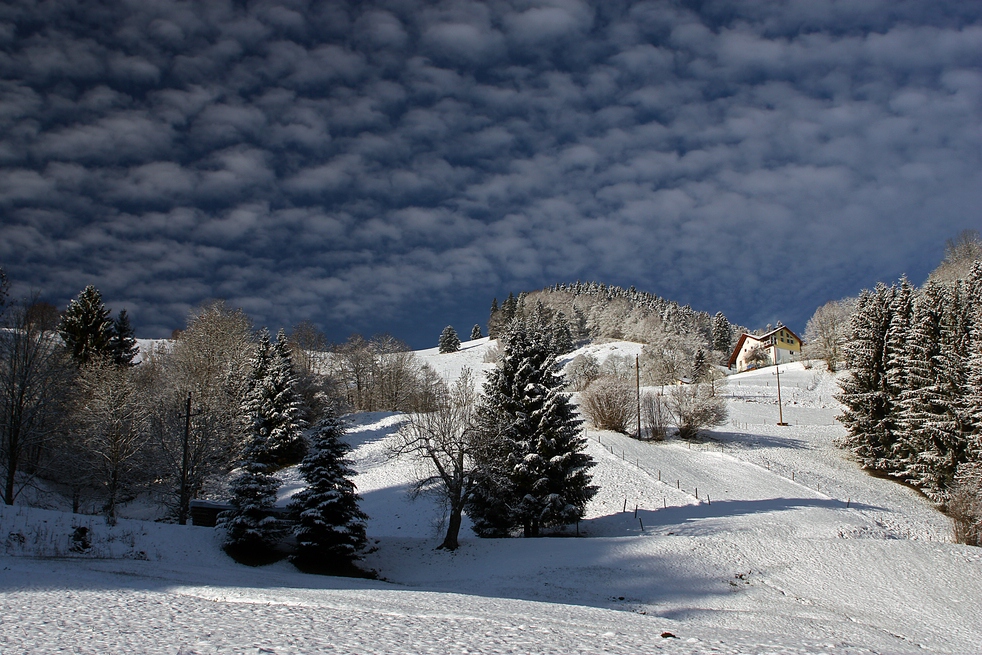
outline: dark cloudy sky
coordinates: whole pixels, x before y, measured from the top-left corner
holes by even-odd
[[[418,347],[434,345],[442,327],[451,322],[462,334],[486,320],[490,299],[563,281],[595,280],[643,289],[755,328],[779,319],[800,330],[817,305],[906,272],[919,284],[941,258],[946,239],[982,225],[982,2],[933,0],[639,1],[600,0],[235,2],[8,0],[0,6],[0,260],[21,296],[34,288],[60,308],[86,284],[96,284],[113,310],[128,308],[140,336],[164,336],[182,325],[190,307],[220,297],[273,329],[310,318],[334,340],[386,330]]]

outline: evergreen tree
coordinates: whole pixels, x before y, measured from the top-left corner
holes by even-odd
[[[700,348],[696,350],[693,360],[691,372],[691,377],[694,382],[701,382],[705,381],[709,378],[710,368],[710,363],[704,349]]]
[[[722,312],[718,312],[713,318],[711,326],[712,349],[719,352],[727,353],[731,350],[732,336],[732,327],[728,320]]]
[[[264,329],[260,334],[242,407],[246,423],[247,441],[254,444],[253,455],[262,463],[280,465],[298,461],[303,455],[304,443],[301,435],[305,426],[302,417],[302,400],[297,391],[298,379],[292,368],[291,352],[284,331],[279,332],[275,343],[271,342],[269,332]]]
[[[272,515],[280,482],[273,475],[276,466],[301,450],[303,422],[300,417],[301,403],[295,389],[296,378],[292,371],[288,343],[281,330],[274,345],[265,328],[260,333],[256,351],[252,359],[250,376],[242,407],[246,425],[246,440],[239,472],[230,485],[233,509],[226,513],[223,522],[227,535],[224,549],[231,555],[244,563],[261,563],[274,559],[274,547],[284,532],[281,522]]]
[[[133,360],[139,352],[139,347],[136,341],[134,332],[125,309],[120,311],[117,318],[113,323],[113,329],[108,346],[114,364],[119,367],[128,367],[133,365]]]
[[[975,261],[969,277],[968,292],[971,319],[967,369],[967,412],[972,432],[969,442],[968,459],[982,466],[982,261]]]
[[[472,340],[483,338],[483,335],[479,324],[475,324],[472,329],[470,337],[471,341]]]
[[[839,419],[848,430],[842,444],[853,451],[865,468],[873,468],[892,450],[894,437],[884,432],[887,403],[885,385],[884,345],[890,319],[890,305],[894,291],[880,283],[874,291],[864,290],[859,297],[852,322],[852,337],[846,349],[847,368],[851,369],[847,378],[841,382],[842,391],[838,398],[846,406]]]
[[[574,349],[574,344],[570,324],[564,313],[560,311],[554,315],[550,329],[550,344],[552,352],[558,356],[572,352]]]
[[[971,426],[965,392],[968,386],[968,325],[965,300],[961,285],[947,286],[929,281],[915,304],[912,329],[908,352],[908,387],[901,396],[904,435],[902,447],[897,449],[901,460],[900,474],[937,502],[944,503],[953,484],[958,465],[965,458]]]
[[[113,322],[109,317],[110,312],[104,305],[100,292],[93,286],[89,284],[75,299],[70,302],[63,315],[58,330],[74,362],[80,367],[86,365],[96,357],[112,356],[110,345],[113,338]]]
[[[439,353],[444,354],[451,353],[459,351],[461,343],[459,338],[454,328],[448,325],[441,334],[439,341]]]
[[[365,524],[367,517],[359,508],[359,497],[352,479],[355,474],[346,458],[352,448],[342,440],[345,431],[342,421],[333,414],[321,421],[309,434],[310,444],[308,452],[298,468],[308,486],[294,496],[290,508],[297,521],[294,533],[297,539],[297,551],[291,560],[301,570],[321,573],[344,574],[357,572],[354,563],[366,544]]]
[[[501,330],[504,324],[504,318],[498,305],[497,298],[494,298],[490,309],[488,323],[487,323],[489,339],[497,339],[500,335]]]
[[[475,456],[478,472],[468,510],[476,532],[482,536],[504,536],[520,526],[527,537],[538,536],[543,528],[573,523],[582,517],[586,504],[597,491],[591,484],[588,471],[595,463],[583,452],[585,443],[578,430],[579,423],[568,397],[561,392],[565,381],[555,370],[555,360],[537,327],[516,319],[504,337],[504,353],[500,366],[488,376],[478,416],[482,444]]]
[[[501,310],[503,317],[504,325],[506,328],[508,323],[515,319],[519,308],[519,302],[516,298],[513,293],[510,292],[508,296],[501,306]]]
[[[890,317],[884,344],[884,416],[881,424],[884,435],[890,435],[885,439],[890,445],[889,449],[885,448],[881,456],[872,466],[878,470],[896,475],[902,467],[899,462],[906,457],[902,451],[904,447],[903,407],[901,401],[902,394],[908,385],[907,375],[909,366],[907,355],[910,344],[914,294],[914,289],[904,275],[895,293],[890,308]]]
[[[220,518],[220,525],[226,532],[224,547],[227,553],[238,561],[253,565],[267,563],[276,559],[275,546],[284,533],[282,523],[272,514],[280,481],[271,474],[271,465],[262,461],[267,459],[266,442],[259,434],[252,434],[253,439],[246,445],[240,470],[230,484],[232,510],[225,511]]]

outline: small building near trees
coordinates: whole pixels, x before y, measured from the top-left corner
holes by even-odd
[[[776,328],[762,335],[754,335],[745,333],[740,336],[730,356],[728,363],[729,368],[740,372],[774,364],[783,364],[800,360],[803,341],[789,328],[779,323]]]

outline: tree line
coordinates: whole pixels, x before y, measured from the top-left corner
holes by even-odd
[[[958,252],[950,249],[943,266],[945,277],[931,276],[922,288],[915,288],[905,277],[890,286],[881,283],[871,290],[864,290],[856,300],[843,355],[848,374],[842,381],[840,399],[846,407],[840,419],[848,431],[842,445],[852,451],[864,467],[915,486],[954,517],[960,540],[977,544],[982,543],[982,261],[960,266],[960,276],[951,275]]]
[[[410,411],[409,426],[444,420],[441,414],[467,396],[466,454],[458,453],[460,482],[455,527],[465,506],[483,535],[501,536],[517,530],[528,536],[579,520],[593,491],[587,471],[591,465],[555,360],[560,349],[569,349],[569,339],[535,319],[513,321],[502,338],[502,367],[486,384],[483,395],[454,386],[419,361],[406,345],[386,335],[366,339],[358,335],[331,347],[311,324],[296,325],[290,336],[255,330],[247,314],[217,301],[192,312],[184,329],[140,352],[124,311],[113,317],[96,288],[87,286],[62,313],[36,311],[37,302],[8,303],[4,284],[0,372],[3,378],[2,453],[6,503],[11,504],[26,490],[54,490],[71,499],[74,512],[96,507],[113,523],[124,503],[147,491],[165,507],[171,520],[186,523],[192,498],[231,498],[232,509],[221,518],[227,534],[226,550],[243,561],[267,561],[288,529],[275,509],[278,469],[297,463],[308,484],[288,509],[298,546],[293,560],[304,569],[322,569],[325,561],[350,563],[365,543],[364,516],[359,509],[339,416],[345,411]],[[456,533],[444,541],[447,548],[457,547]],[[325,540],[334,553],[325,560]]]

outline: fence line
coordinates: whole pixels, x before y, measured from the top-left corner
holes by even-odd
[[[806,476],[814,474],[775,462],[767,458],[762,458],[767,469],[773,474],[822,494],[833,500],[841,500],[831,496],[829,486],[823,493],[820,480],[813,481],[814,487],[805,481]],[[596,438],[597,442],[608,450],[613,456],[634,464],[636,468],[654,478],[659,485],[670,486],[663,479],[661,468],[653,470],[640,464],[640,458],[634,458],[634,463],[626,458],[626,451],[622,448],[620,454],[616,453],[612,444],[603,444],[601,435],[597,433]],[[676,488],[697,500],[699,504],[711,505],[711,498],[709,493],[704,494],[704,499],[700,498],[698,488],[693,485],[693,491],[691,492],[682,487],[680,478],[676,478]],[[717,452],[714,444],[708,442],[699,445],[703,445],[702,452]],[[725,444],[719,443],[719,454],[725,454]],[[639,509],[646,509],[639,504],[635,504],[635,518]],[[667,509],[667,496],[663,495],[663,509]],[[623,512],[627,511],[628,498],[624,498]],[[735,456],[738,462],[755,463]],[[851,497],[847,502],[846,507],[851,506]],[[589,439],[589,430],[584,429],[585,433]],[[688,445],[691,451],[691,441]]]

